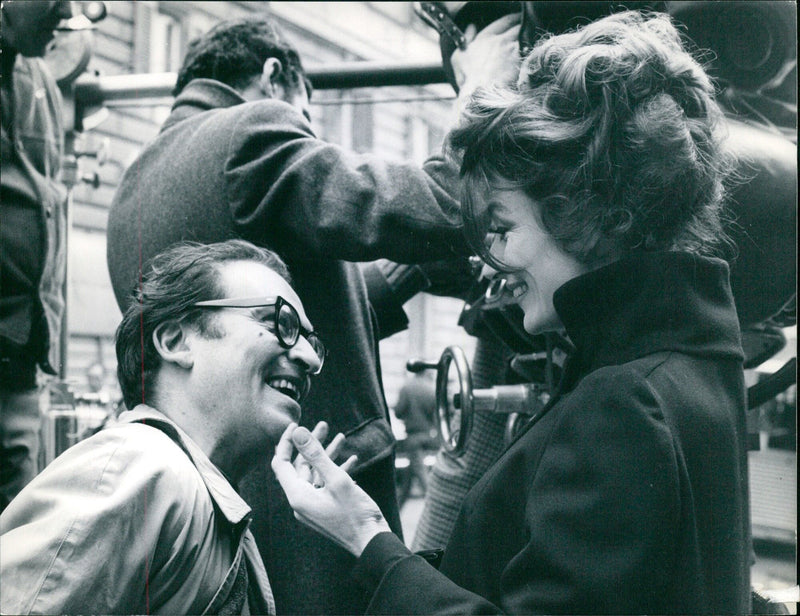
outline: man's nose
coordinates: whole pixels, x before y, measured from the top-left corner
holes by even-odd
[[[312,374],[316,373],[321,368],[321,361],[310,342],[302,335],[300,335],[296,344],[289,349],[288,355],[291,360],[299,362],[305,366],[305,371]]]

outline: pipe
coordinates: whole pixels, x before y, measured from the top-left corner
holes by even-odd
[[[306,69],[306,74],[316,90],[393,86],[415,86],[446,82],[444,70],[439,63],[419,64],[395,64],[359,61]],[[94,106],[98,106],[107,102],[167,97],[171,95],[177,76],[175,72],[107,76],[101,77],[85,74],[77,79],[73,87],[75,106],[75,129],[81,131],[85,111]]]
[[[401,86],[416,86],[447,82],[444,70],[440,63],[430,64],[389,64],[377,62],[353,62],[342,64],[311,68],[307,69],[307,75],[315,89],[344,89],[364,87]]]

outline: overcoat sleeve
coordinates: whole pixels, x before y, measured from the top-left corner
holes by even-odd
[[[356,154],[316,138],[303,118],[291,107],[278,101],[269,100],[240,106],[232,134],[219,136],[228,140],[224,170],[228,200],[236,228],[243,237],[262,237],[267,229],[281,230],[273,234],[279,251],[301,251],[298,256],[333,258],[354,261],[368,261],[383,257],[402,263],[446,258],[467,253],[457,202],[459,186],[457,166],[443,157],[433,157],[422,166],[401,162],[390,162],[370,154]]]

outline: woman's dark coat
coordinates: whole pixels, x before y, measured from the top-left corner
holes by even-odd
[[[749,612],[749,565],[750,545],[745,434],[745,400],[739,327],[724,262],[682,253],[640,254],[572,280],[555,292],[554,304],[577,350],[566,366],[561,395],[533,420],[467,495],[438,572],[387,532],[374,538],[360,558],[354,573],[371,597],[368,613],[402,614],[469,613],[743,614]]]

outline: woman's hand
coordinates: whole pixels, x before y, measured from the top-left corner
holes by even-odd
[[[352,456],[339,467],[334,463],[329,454],[334,455],[344,437],[337,436],[325,452],[318,438],[303,427],[292,424],[285,431],[276,447],[272,463],[272,468],[287,497],[297,519],[338,544],[358,558],[371,539],[380,532],[391,531],[378,506],[353,480],[346,471],[356,463],[356,456]],[[296,462],[292,464],[292,456],[295,446],[299,453]]]

